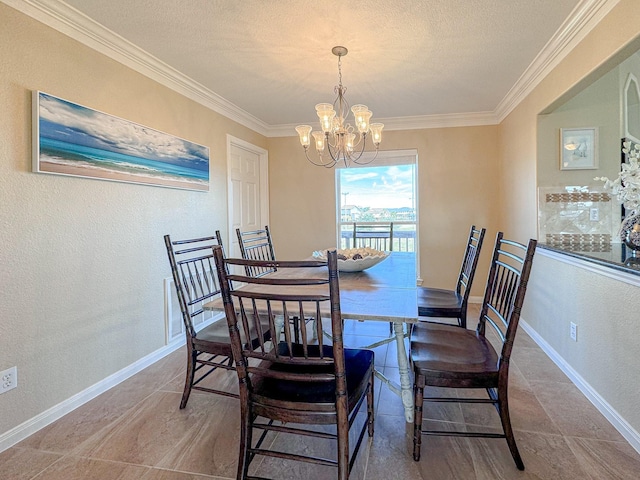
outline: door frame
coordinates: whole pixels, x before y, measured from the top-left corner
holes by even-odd
[[[395,164],[413,164],[415,169],[414,190],[413,194],[415,203],[416,215],[416,250],[415,254],[416,258],[416,279],[417,285],[422,285],[423,280],[420,273],[420,225],[419,178],[419,172],[418,149],[398,149],[396,150],[386,150],[377,152],[371,151],[364,152],[361,158],[365,165],[353,165],[348,168],[373,167],[391,166]],[[336,202],[336,239],[337,245],[340,245],[340,234],[341,214],[340,207],[341,191],[336,172],[335,182]],[[343,168],[347,168],[342,166],[337,166],[336,170]],[[372,163],[365,163],[368,161]]]
[[[226,134],[227,161],[227,229],[228,231],[227,244],[231,248],[234,233],[232,223],[234,209],[233,200],[230,195],[231,189],[231,149],[232,145],[249,151],[259,156],[260,168],[260,225],[268,225],[269,221],[269,201],[268,160],[268,151],[239,138]]]

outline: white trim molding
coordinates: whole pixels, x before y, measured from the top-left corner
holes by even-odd
[[[522,317],[519,324],[526,333],[534,340],[547,355],[569,378],[596,408],[629,443],[640,454],[640,433],[633,428],[591,385],[576,371],[567,363],[565,359],[542,338]]]
[[[581,0],[558,30],[543,48],[499,104],[494,112],[498,123],[502,122],[517,106],[568,54],[621,0]]]

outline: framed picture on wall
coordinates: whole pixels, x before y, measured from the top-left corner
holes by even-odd
[[[597,145],[598,141],[598,127],[587,127],[583,128],[560,128],[560,170],[597,169],[598,165]]]
[[[201,191],[209,191],[209,148],[169,134],[38,91],[33,91],[33,172],[55,174]]]

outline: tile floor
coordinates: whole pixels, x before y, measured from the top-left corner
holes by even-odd
[[[237,400],[194,391],[185,410],[179,410],[185,364],[185,351],[180,349],[13,447],[0,454],[0,480],[195,480],[235,478],[238,437],[239,410]],[[524,332],[519,332],[512,361],[510,393],[512,419],[518,443],[526,468],[524,472],[516,470],[504,439],[424,437],[421,462],[413,462],[411,454],[411,427],[405,423],[400,399],[378,382],[376,389],[376,425],[373,439],[362,447],[352,478],[371,480],[414,479],[446,480],[545,479],[630,479],[640,479],[640,456],[604,418]],[[434,407],[425,405],[425,419],[444,428],[462,428],[466,425],[500,426],[492,406],[470,405],[462,407],[452,404]],[[269,459],[257,465],[256,474],[277,479],[335,479],[335,469],[295,464]],[[355,346],[388,335],[388,324],[346,322],[345,342]],[[396,348],[391,344],[376,348],[376,364],[391,378],[398,379]],[[271,440],[297,449],[326,451],[327,446],[297,439],[293,443],[280,435]],[[236,376],[226,374],[215,381],[235,386]]]

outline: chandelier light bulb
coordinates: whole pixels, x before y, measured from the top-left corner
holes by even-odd
[[[309,147],[310,143],[310,134],[312,130],[312,127],[308,125],[300,125],[296,127],[297,134],[299,134],[300,142],[305,149]]]
[[[325,144],[325,136],[323,132],[317,131],[312,132],[315,142],[316,151],[320,153],[324,152]]]
[[[382,129],[384,128],[384,124],[380,123],[374,123],[370,125],[371,134],[373,143],[377,146],[381,143],[382,137]]]

